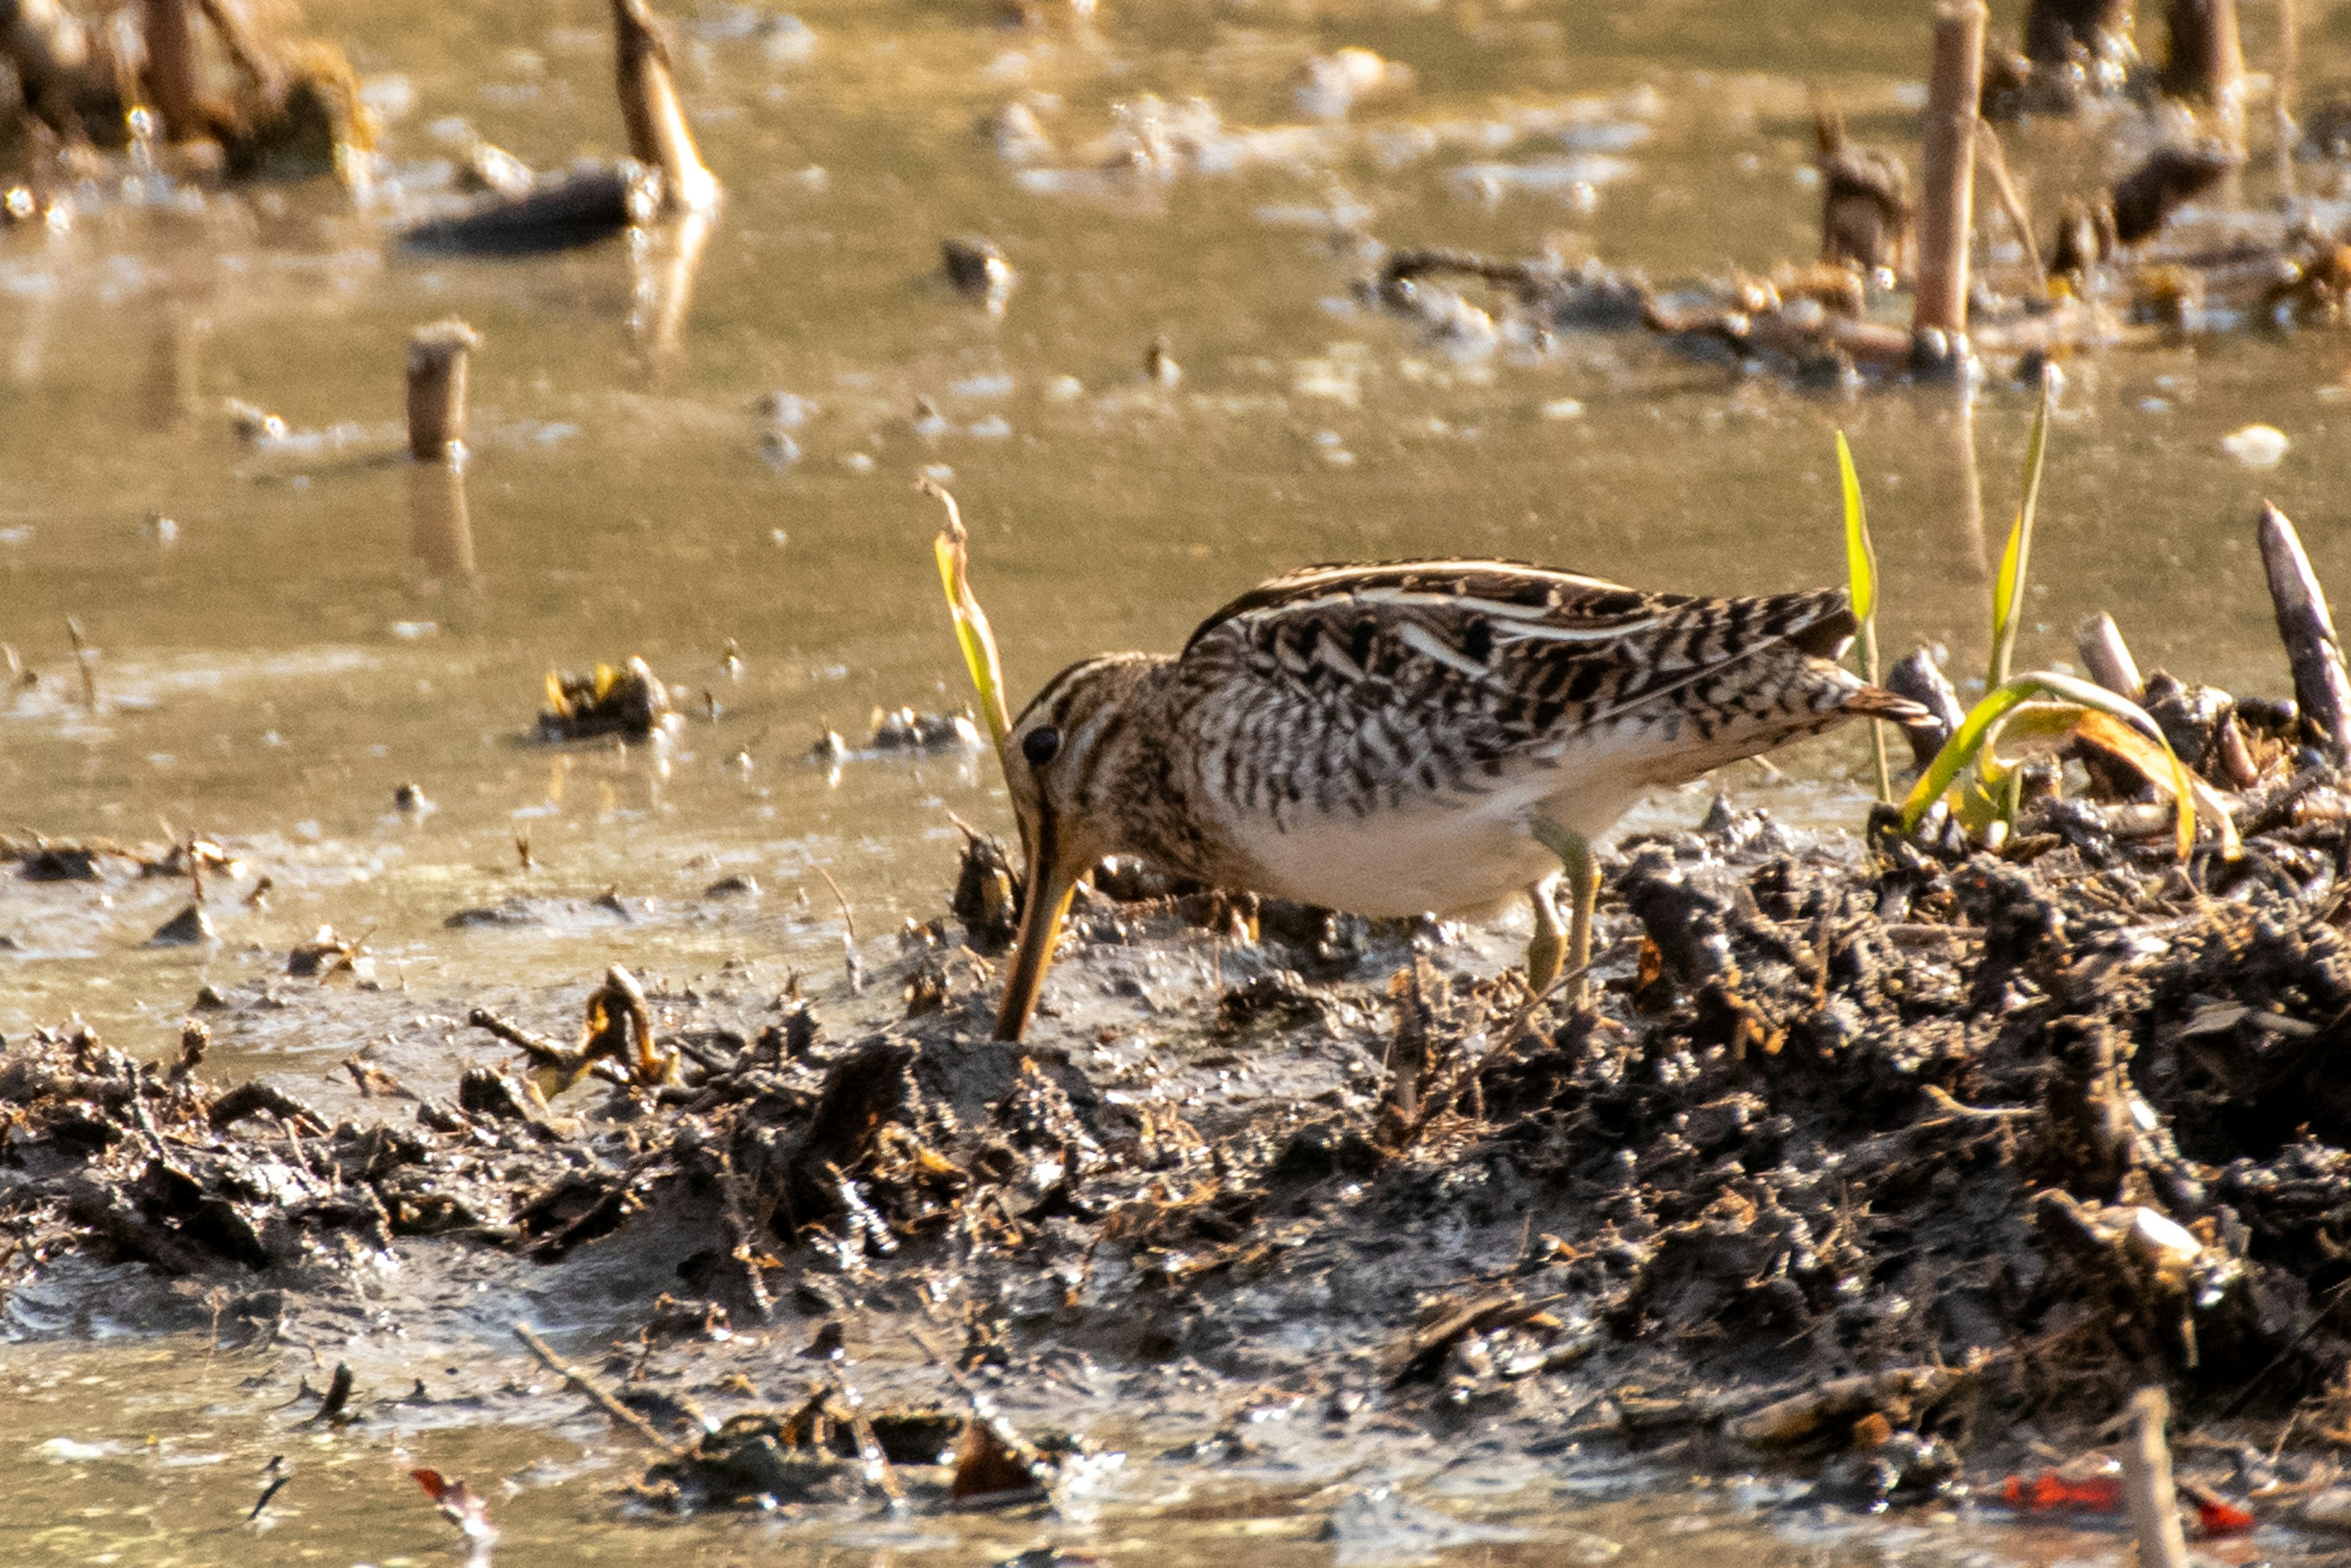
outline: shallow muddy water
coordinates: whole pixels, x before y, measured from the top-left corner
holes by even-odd
[[[385,116],[381,178],[360,207],[326,181],[201,198],[149,186],[87,203],[68,232],[1,236],[0,637],[41,680],[0,699],[0,831],[156,841],[198,831],[249,866],[213,899],[217,944],[151,952],[141,945],[187,897],[177,879],[19,884],[1,892],[0,1037],[80,1015],[134,1054],[163,1051],[196,990],[269,977],[319,925],[367,937],[383,988],[221,1026],[211,1067],[314,1082],[355,1051],[436,1081],[486,1052],[453,1019],[623,964],[681,980],[733,964],[749,985],[838,987],[843,931],[825,869],[871,938],[940,908],[966,821],[1008,827],[991,766],[973,753],[808,762],[828,725],[857,742],[876,707],[956,708],[966,694],[928,554],[938,511],[912,484],[927,472],[957,494],[1016,692],[1102,647],[1173,647],[1214,606],[1275,570],[1313,559],[1465,554],[1528,558],[1667,590],[1761,592],[1841,576],[1831,430],[1851,433],[1880,542],[1888,655],[1923,636],[1980,661],[1987,562],[2013,499],[2031,400],[1995,383],[1964,417],[1948,392],[1898,389],[1827,397],[1679,358],[1637,332],[1467,351],[1359,302],[1359,235],[1523,256],[1548,246],[1674,280],[1812,254],[1810,82],[1833,89],[1861,137],[1912,149],[1926,30],[1911,6],[1106,2],[1092,23],[1002,27],[985,0],[676,7],[683,81],[727,204],[692,267],[674,232],[537,260],[419,258],[390,244],[395,222],[444,184],[465,125],[543,168],[622,145],[602,5],[312,5],[309,27],[346,45]],[[1051,1537],[1131,1562],[1318,1562],[1343,1463],[1213,1507],[1142,1463],[1089,1523],[628,1521],[605,1494],[628,1468],[602,1423],[523,1396],[322,1434],[252,1405],[199,1333],[126,1336],[20,1308],[0,1385],[18,1389],[0,1531],[10,1562],[439,1561],[447,1534],[400,1473],[412,1462],[508,1481],[500,1560],[988,1562]],[[2026,659],[2063,663],[2084,613],[2112,611],[2142,659],[2245,690],[2287,689],[2251,530],[2263,495],[2297,517],[2323,577],[2351,581],[2338,476],[2351,434],[2342,338],[2213,336],[2070,366],[2042,507]],[[1459,1561],[1552,1563],[1588,1536],[1621,1544],[1616,1562],[2115,1561],[2120,1542],[1943,1520],[1854,1537],[1848,1524],[1770,1515],[1740,1488],[1642,1495],[1625,1479],[1537,1473],[1447,1491],[1453,1457],[1427,1451],[1395,1479],[1528,1537],[1458,1543]],[[544,672],[636,656],[701,700],[666,749],[530,745]],[[402,457],[401,370],[411,329],[455,312],[483,331],[463,493]],[[1864,743],[1847,735],[1725,780],[1744,800],[1805,821],[1857,821]],[[1167,176],[1100,172],[1120,117],[1145,93],[1214,106],[1207,154]],[[1331,120],[1303,116],[1292,78],[1311,53],[1368,47],[1414,75]],[[2043,126],[2011,139],[2041,213],[2107,166],[2103,135]],[[998,319],[938,280],[941,237],[993,239],[1022,279]],[[256,1542],[236,1522],[281,1451],[303,1480]],[[987,125],[1011,102],[1029,104],[1051,148],[1008,160]],[[530,1364],[475,1343],[448,1354],[484,1389],[531,1380]],[[2304,81],[2351,71],[2351,36],[2324,24],[2304,40]],[[2276,468],[2249,471],[2220,440],[2256,421],[2291,439]],[[245,444],[222,409],[235,396],[284,418],[286,439]],[[538,899],[522,923],[448,929],[454,912]],[[91,710],[67,636],[70,613],[95,648]],[[1181,379],[1146,377],[1145,350],[1163,337]],[[1703,790],[1647,808],[1666,821],[1703,810]],[[729,873],[756,879],[756,895],[705,896]],[[394,810],[403,783],[434,809]]]

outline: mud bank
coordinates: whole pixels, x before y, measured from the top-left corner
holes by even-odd
[[[8,1119],[0,1188],[12,1288],[72,1289],[77,1257],[136,1261],[159,1279],[156,1314],[254,1343],[355,1299],[419,1336],[493,1331],[449,1281],[491,1271],[631,1335],[587,1371],[651,1422],[648,1499],[669,1507],[820,1500],[875,1484],[856,1422],[824,1401],[864,1397],[895,1460],[971,1447],[978,1412],[1012,1417],[1005,1461],[1040,1486],[1084,1469],[1084,1442],[1050,1436],[1111,1386],[1127,1421],[1210,1465],[1242,1459],[1265,1411],[1340,1438],[1378,1428],[1534,1456],[1614,1448],[1712,1469],[1784,1460],[1854,1507],[1985,1482],[2046,1453],[2084,1454],[2137,1386],[2170,1387],[2191,1475],[2281,1512],[2325,1491],[2344,1418],[2351,1103],[2341,1085],[2351,980],[2341,925],[2351,795],[2300,775],[2247,812],[2247,854],[2181,869],[2120,810],[2057,800],[2029,809],[2004,857],[1886,837],[1876,854],[1719,804],[1701,831],[1627,844],[1609,872],[1598,1008],[1530,1006],[1495,934],[1249,905],[1115,868],[1081,901],[1027,1045],[988,1041],[1008,879],[988,845],[972,847],[951,915],[867,947],[862,988],[814,1002],[710,983],[629,1001],[608,978],[580,1045],[477,1013],[533,1050],[443,1082],[404,1084],[358,1063],[340,1103],[204,1081],[200,1012],[175,1062],[140,1062],[79,1029],[9,1040],[0,1061]],[[816,1404],[774,1410],[778,1360],[803,1368]],[[544,992],[544,1016],[580,1015],[576,984]],[[271,1005],[258,984],[211,998],[225,1010]]]

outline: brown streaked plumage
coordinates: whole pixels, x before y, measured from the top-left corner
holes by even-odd
[[[1834,664],[1856,627],[1842,589],[1729,600],[1647,593],[1589,577],[1512,562],[1455,560],[1309,567],[1261,584],[1207,618],[1178,655],[1114,653],[1076,664],[1051,680],[1017,720],[1005,747],[1007,774],[1030,863],[1021,944],[996,1033],[1019,1038],[1074,882],[1105,854],[1128,853],[1210,883],[1377,915],[1468,910],[1529,890],[1538,915],[1531,977],[1545,985],[1566,950],[1548,898],[1563,865],[1573,872],[1575,966],[1588,955],[1593,840],[1642,794],[1861,716],[1911,722],[1923,711]]]

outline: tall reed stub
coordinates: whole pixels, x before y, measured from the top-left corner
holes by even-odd
[[[2166,89],[2180,96],[2202,99],[2211,106],[2219,137],[2233,151],[2241,153],[2244,148],[2244,64],[2235,0],[2172,0],[2168,15],[2168,51],[2164,75]]]
[[[1952,0],[1938,7],[1923,140],[1918,267],[1914,298],[1913,332],[1938,331],[1954,345],[1966,330],[1976,121],[1982,91],[1982,58],[1987,11],[1980,0]]]
[[[2351,756],[2351,676],[2347,676],[2342,646],[2323,590],[2292,522],[2274,506],[2264,502],[2256,529],[2280,633],[2293,670],[2296,699],[2304,726],[2339,767]]]
[[[678,89],[666,32],[646,0],[613,0],[618,92],[633,159],[662,172],[662,214],[666,216],[715,211],[721,197],[719,183],[699,156]]]
[[[406,371],[410,451],[419,462],[462,461],[466,418],[468,354],[482,346],[482,337],[464,321],[452,318],[419,329],[412,337]]]

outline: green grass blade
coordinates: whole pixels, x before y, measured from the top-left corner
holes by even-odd
[[[1840,471],[1847,559],[1853,607],[1856,618],[1866,625],[1874,619],[1877,597],[1876,560],[1867,525],[1860,485],[1846,436],[1841,429],[1834,434]]]
[[[2043,367],[2039,404],[2027,451],[2022,502],[2004,547],[1993,592],[1991,654],[1987,675],[1987,691],[2008,681],[2018,628],[2022,621],[2037,499],[2043,476],[2055,380],[2053,370]]]
[[[1851,602],[1858,623],[1864,677],[1875,685],[1879,678],[1879,653],[1875,620],[1879,592],[1874,542],[1869,535],[1860,485],[1846,436],[1840,428],[1835,436],[1840,474]],[[1872,719],[1870,727],[1876,786],[1880,801],[1891,800],[1891,782],[1883,723]]]

